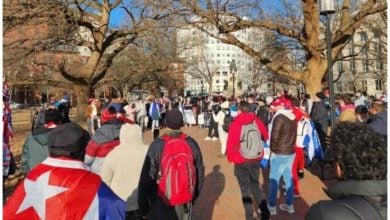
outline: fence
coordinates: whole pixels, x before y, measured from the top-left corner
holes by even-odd
[[[12,110],[12,123],[14,131],[14,132],[31,130],[33,117],[36,110],[35,111],[35,107],[32,108],[27,108],[19,110]],[[69,116],[71,120],[76,118],[76,108],[71,108],[69,114]]]

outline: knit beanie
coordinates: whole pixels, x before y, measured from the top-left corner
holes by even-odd
[[[117,116],[117,112],[114,107],[110,107],[108,108],[107,108],[102,111],[101,118],[101,123],[103,124],[111,120],[116,118]]]
[[[167,112],[165,120],[166,120],[166,126],[171,129],[174,130],[179,130],[183,125],[183,116],[181,112],[176,109],[170,110],[172,111]]]

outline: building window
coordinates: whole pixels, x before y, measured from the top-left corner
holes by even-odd
[[[362,90],[367,91],[367,80],[362,80],[361,82]]]
[[[342,86],[341,82],[336,82],[335,85],[335,89],[336,93],[342,93]]]
[[[364,32],[360,32],[360,41],[365,42],[367,42],[367,33]]]
[[[369,63],[367,59],[363,59],[362,62],[362,66],[364,71],[368,71],[369,69]]]
[[[227,75],[227,71],[223,71],[222,74],[222,76],[226,77]]]
[[[375,80],[376,91],[377,90],[382,90],[382,80]]]
[[[380,59],[376,59],[376,69],[378,70],[382,70],[383,69],[383,65]]]
[[[220,54],[217,54],[217,57],[220,57]]]
[[[218,80],[216,80],[216,84],[219,84],[220,81]]]

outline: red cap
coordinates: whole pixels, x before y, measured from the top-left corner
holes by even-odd
[[[291,108],[292,106],[292,104],[290,100],[285,98],[286,97],[280,97],[276,99],[271,103],[271,104],[272,107],[276,107],[281,105],[286,108]]]

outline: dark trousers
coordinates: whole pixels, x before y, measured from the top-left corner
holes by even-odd
[[[210,137],[214,137],[219,138],[218,127],[218,123],[214,121],[213,117],[211,117],[210,123],[208,131],[208,136]]]
[[[253,199],[255,203],[255,207],[259,207],[261,202],[264,198],[264,194],[260,187],[259,180],[259,173],[260,171],[258,162],[247,162],[247,163],[236,165],[234,167],[234,172],[236,177],[238,181],[242,196],[242,200],[244,207],[246,220],[253,220]]]
[[[157,199],[152,202],[149,215],[147,220],[191,220],[192,218],[192,204],[190,203],[185,205],[171,206],[166,205],[161,199]]]

